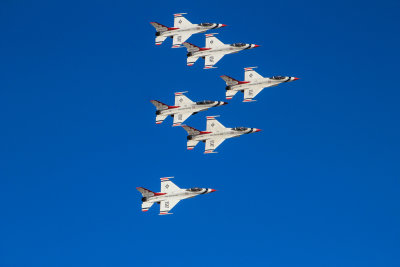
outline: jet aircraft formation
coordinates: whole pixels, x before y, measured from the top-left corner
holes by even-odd
[[[201,131],[183,124],[190,116],[214,107],[223,106],[228,102],[205,100],[195,102],[189,99],[184,92],[176,92],[174,105],[170,106],[157,100],[150,100],[156,108],[156,124],[160,124],[169,116],[173,117],[173,126],[181,126],[188,133],[187,140],[187,149],[192,150],[200,141],[205,143],[205,154],[216,153],[215,149],[227,139],[261,131],[257,128],[239,127],[228,128],[223,125],[213,116],[206,116],[206,131]],[[204,23],[194,24],[190,22],[182,15],[187,13],[174,14],[174,27],[168,27],[156,22],[149,22],[156,30],[155,45],[161,45],[168,37],[172,38],[172,48],[187,47],[187,65],[192,66],[200,57],[205,60],[204,69],[217,68],[213,66],[225,55],[259,47],[259,45],[242,43],[225,44],[215,37],[215,33],[205,34],[205,48],[186,42],[193,34],[203,33],[213,29],[225,27],[225,24],[215,23]],[[172,208],[181,200],[217,191],[209,188],[199,188],[181,189],[170,181],[170,177],[161,178],[161,192],[154,192],[142,187],[136,187],[142,195],[142,211],[147,211],[155,202],[160,205],[160,215],[167,215]],[[264,77],[255,71],[255,67],[246,67],[244,71],[244,81],[240,81],[226,75],[220,76],[226,83],[225,93],[227,101],[232,99],[237,92],[241,91],[244,95],[244,102],[253,102],[255,97],[265,88],[276,86],[282,83],[298,80],[299,78],[287,76]]]

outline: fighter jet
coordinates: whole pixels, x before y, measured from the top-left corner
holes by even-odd
[[[239,81],[230,77],[225,75],[220,77],[226,82],[226,99],[232,99],[235,94],[239,91],[242,91],[244,94],[244,98],[243,102],[252,102],[254,97],[261,92],[264,88],[276,86],[282,83],[294,81],[300,79],[295,77],[279,76],[275,76],[268,78],[262,76],[252,69],[257,67],[247,67],[249,68],[244,68],[245,72],[245,76],[244,81]]]
[[[238,137],[242,135],[261,131],[260,129],[252,128],[241,127],[229,128],[224,127],[220,122],[215,119],[216,116],[207,116],[207,122],[206,131],[200,131],[192,127],[184,125],[182,127],[186,130],[188,134],[187,139],[187,149],[192,150],[200,141],[205,142],[205,154],[212,153],[218,153],[213,151],[226,139],[234,137]]]
[[[188,53],[187,54],[187,65],[192,66],[200,57],[205,59],[205,65],[204,69],[209,69],[213,67],[224,55],[229,54],[237,53],[243,50],[259,47],[259,45],[253,44],[236,43],[232,44],[225,44],[215,37],[214,38],[215,33],[213,34],[206,34],[206,48],[201,48],[185,41],[183,44],[187,49]]]
[[[166,177],[161,179],[161,192],[157,193],[142,187],[135,188],[142,194],[142,211],[144,212],[148,211],[153,204],[156,203],[160,204],[160,211],[159,215],[168,215],[170,210],[182,199],[192,198],[198,195],[211,193],[217,191],[209,188],[200,188],[196,187],[188,189],[182,189],[177,186],[172,182],[169,179],[174,177]]]
[[[203,100],[205,101],[193,102],[183,94],[187,92],[175,92],[175,106],[169,106],[159,101],[155,100],[149,101],[157,108],[156,115],[156,124],[161,124],[169,114],[173,119],[173,126],[179,126],[188,118],[192,115],[202,111],[208,110],[210,108],[228,104],[227,102],[217,101]]]
[[[205,32],[211,29],[221,28],[226,26],[225,24],[207,23],[193,24],[181,15],[187,14],[185,13],[174,14],[174,27],[171,28],[156,22],[150,22],[152,26],[157,30],[156,34],[155,45],[161,45],[164,40],[168,37],[173,38],[173,44],[172,48],[177,48],[181,47],[181,44],[187,40],[192,34],[201,33]]]

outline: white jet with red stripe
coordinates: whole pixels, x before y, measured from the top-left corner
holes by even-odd
[[[161,45],[165,39],[169,37],[173,39],[173,43],[172,48],[177,48],[181,47],[182,43],[186,41],[191,35],[199,33],[203,33],[209,30],[223,27],[227,26],[225,24],[211,23],[207,23],[193,24],[186,19],[183,15],[187,13],[179,13],[174,15],[174,27],[169,27],[165,26],[157,22],[149,22],[156,30],[156,34],[155,45]]]
[[[243,127],[228,128],[224,126],[215,118],[219,116],[207,116],[207,122],[206,131],[200,131],[192,127],[186,125],[182,126],[188,133],[187,140],[187,149],[191,150],[200,142],[205,142],[205,154],[212,153],[217,153],[213,151],[225,140],[234,137],[238,137],[245,134],[253,133],[261,131],[260,129]]]
[[[154,192],[145,188],[141,187],[136,188],[142,195],[142,211],[146,213],[154,203],[158,203],[160,206],[160,211],[159,215],[168,215],[170,210],[180,201],[184,199],[192,198],[202,194],[206,194],[217,191],[209,188],[200,188],[196,187],[187,189],[178,188],[170,179],[174,177],[163,177],[165,178],[160,178],[161,182],[161,188],[160,192]]]
[[[244,98],[243,102],[252,102],[254,97],[261,92],[264,88],[276,86],[282,83],[294,81],[300,79],[295,77],[283,76],[263,77],[253,69],[257,67],[248,67],[244,69],[244,81],[240,81],[233,78],[225,75],[220,77],[226,82],[226,99],[232,99],[235,94],[240,91],[244,93]]]
[[[206,100],[195,102],[191,101],[188,97],[183,94],[188,92],[175,92],[175,102],[174,106],[169,106],[159,101],[155,100],[151,100],[151,102],[156,108],[156,124],[160,124],[169,116],[173,117],[173,126],[179,126],[188,118],[192,115],[202,111],[206,111],[210,108],[228,104],[227,102]]]
[[[230,54],[237,53],[241,51],[254,48],[259,47],[259,45],[253,44],[237,43],[231,44],[225,44],[218,39],[214,36],[216,33],[206,34],[206,48],[201,48],[191,43],[185,42],[183,44],[187,49],[187,65],[192,66],[196,62],[198,58],[202,58],[205,60],[205,64],[204,69],[216,68],[213,66],[225,55]]]

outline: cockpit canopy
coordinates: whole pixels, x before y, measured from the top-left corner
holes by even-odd
[[[198,25],[203,26],[207,26],[205,27],[210,26],[211,26],[214,24],[212,23],[201,23]]]
[[[245,131],[249,128],[243,127],[236,127],[234,128],[233,129],[233,130],[238,131]]]
[[[187,191],[193,192],[197,192],[202,191],[202,188],[195,187],[193,188],[187,189]]]
[[[206,100],[202,101],[196,102],[196,104],[201,105],[211,104],[215,102],[214,101]]]
[[[281,80],[286,78],[283,76],[274,76],[272,77],[270,78],[272,79],[277,80]]]
[[[231,46],[236,47],[242,47],[247,45],[244,43],[233,43],[235,44],[231,44]]]

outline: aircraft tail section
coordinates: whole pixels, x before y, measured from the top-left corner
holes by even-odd
[[[155,28],[157,32],[163,32],[168,30],[168,27],[157,22],[150,22],[151,25]]]
[[[142,211],[145,212],[149,210],[154,203],[155,202],[142,202]]]
[[[188,66],[192,66],[198,59],[200,57],[190,56],[188,57],[187,58],[187,64]]]
[[[157,36],[155,39],[155,44],[157,45],[161,45],[163,42],[167,37],[163,36]]]
[[[225,81],[227,86],[231,86],[239,84],[239,81],[233,78],[226,75],[222,75],[221,78]]]
[[[156,124],[160,124],[166,119],[168,115],[156,115]]]
[[[231,99],[235,96],[238,91],[230,89],[226,90],[226,99],[230,100]]]
[[[186,50],[190,53],[191,52],[195,52],[200,51],[200,47],[197,46],[193,44],[187,42],[183,42],[183,45],[188,49]]]
[[[169,106],[159,101],[155,100],[151,100],[150,102],[158,109],[156,110],[164,110],[168,109]]]
[[[156,194],[152,191],[142,187],[137,187],[136,189],[141,193],[143,197],[150,197],[155,195]]]
[[[187,149],[190,150],[194,149],[194,147],[200,142],[198,141],[192,140],[188,140],[187,143]]]
[[[192,127],[185,125],[181,126],[186,130],[189,136],[198,135],[202,132]]]

